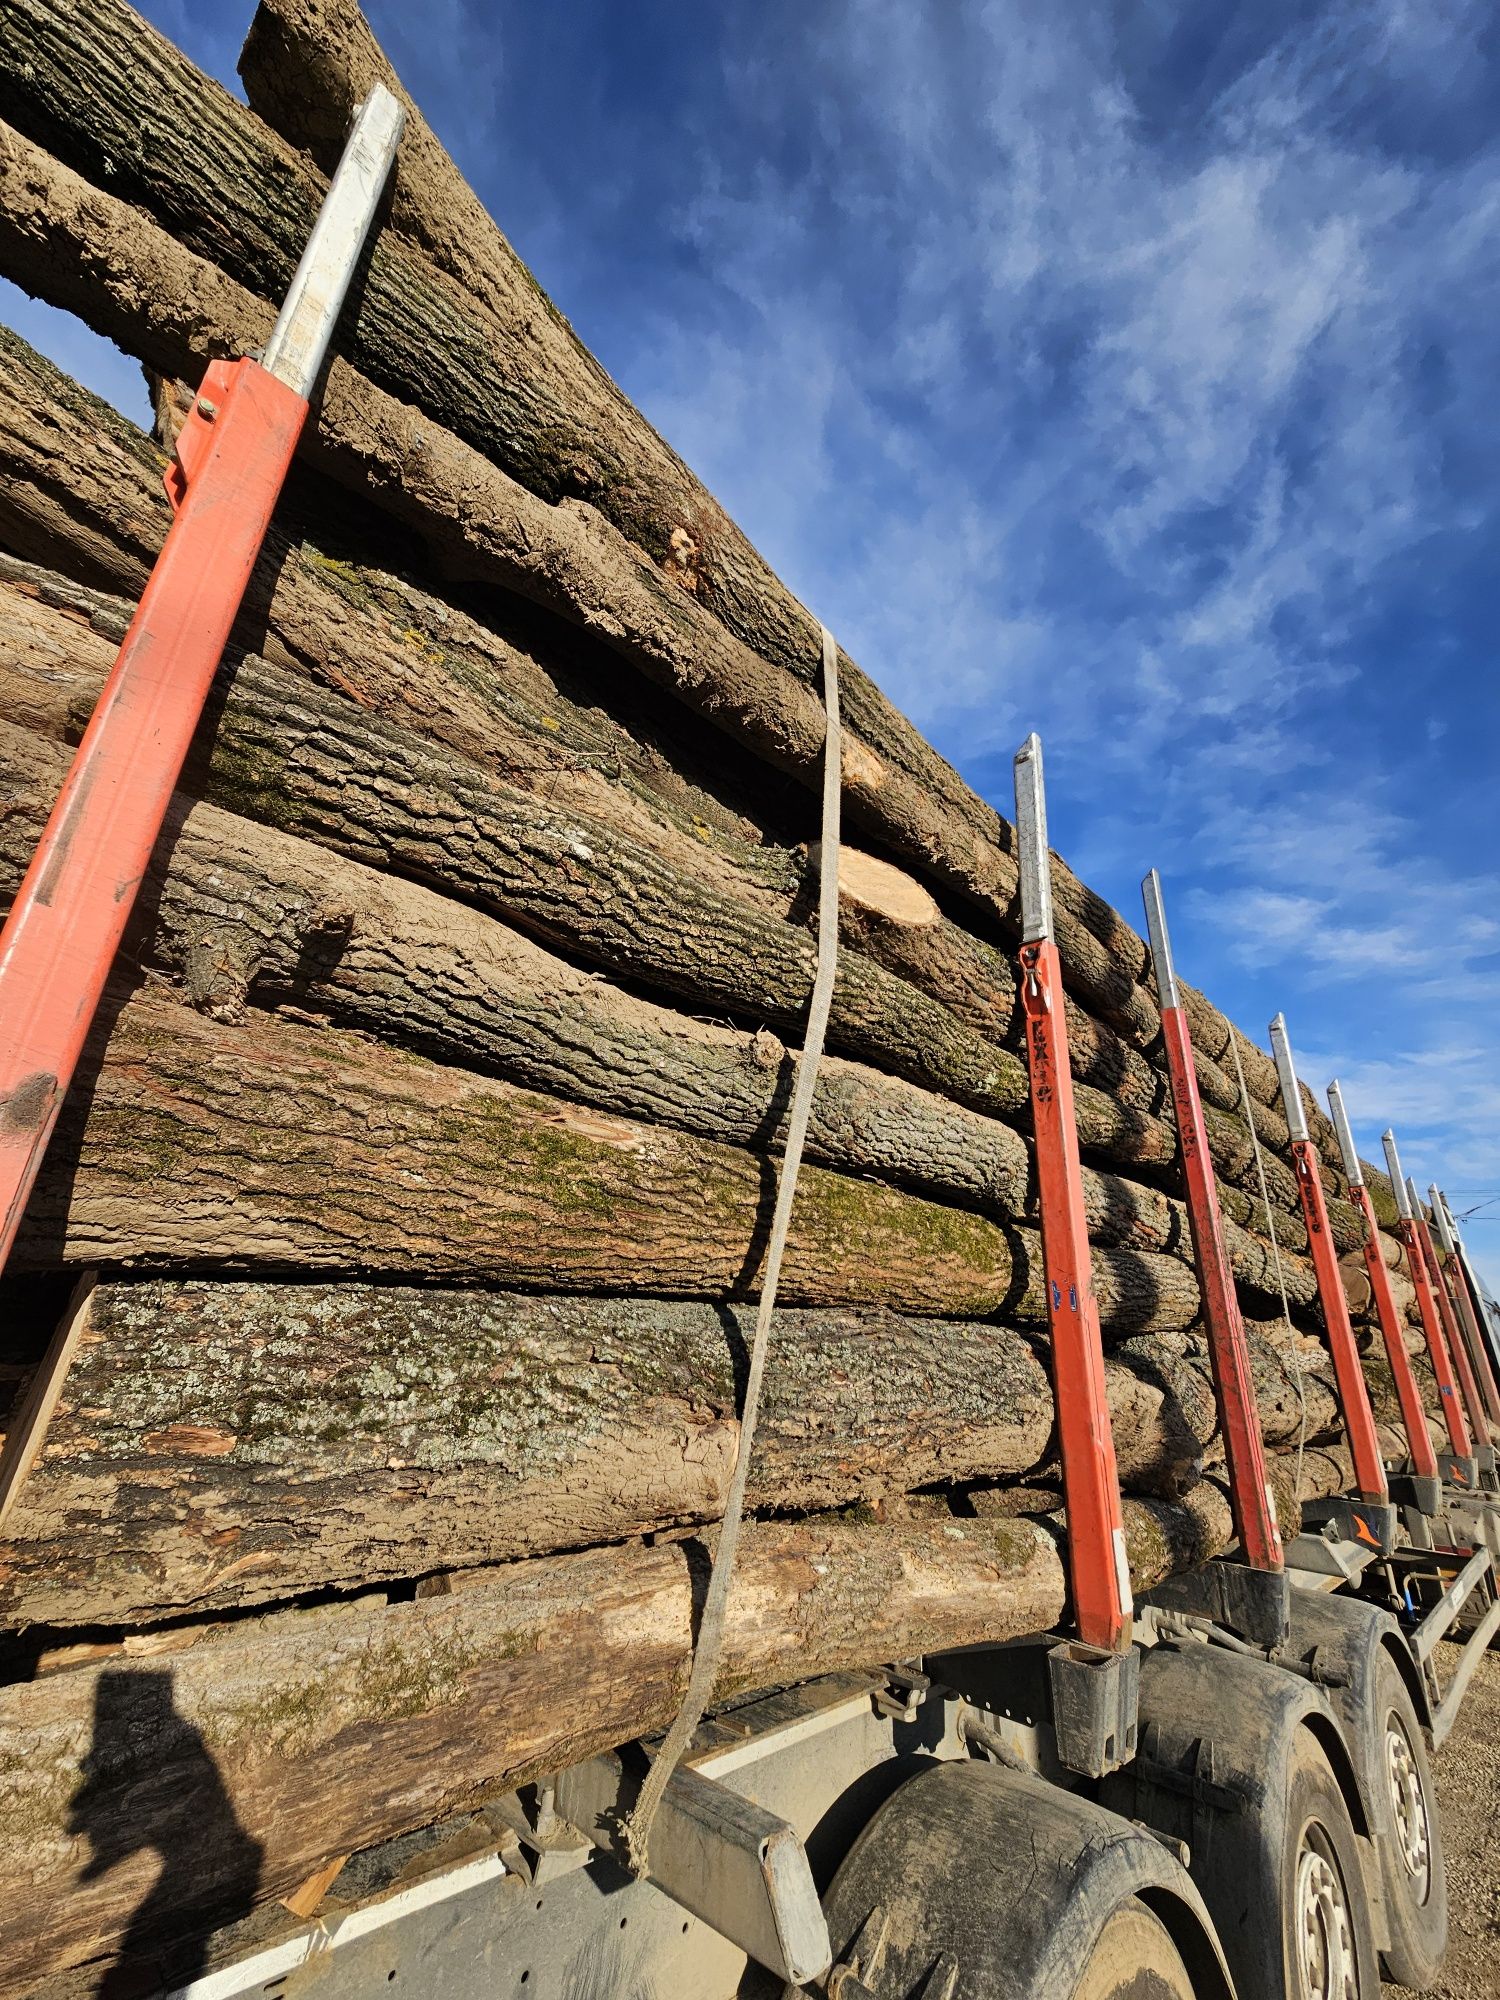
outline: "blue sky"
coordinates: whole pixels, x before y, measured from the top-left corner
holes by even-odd
[[[1460,1210],[1500,1195],[1500,698],[1494,670],[1494,542],[1500,491],[1500,144],[1493,134],[1500,56],[1490,8],[1457,0],[1301,7],[873,0],[701,9],[577,0],[542,8],[369,0],[369,16],[431,122],[576,329],[801,595],[978,788],[1008,810],[1011,749],[1034,726],[1047,742],[1053,839],[1086,878],[1138,921],[1140,873],[1163,869],[1181,968],[1254,1034],[1283,1006],[1310,1081],[1340,1073],[1364,1152],[1393,1120],[1415,1177],[1444,1181]],[[148,0],[146,14],[227,83],[251,6]],[[18,325],[103,392],[141,409],[133,370],[7,292]],[[1471,1247],[1500,1286],[1500,1199],[1468,1224]]]

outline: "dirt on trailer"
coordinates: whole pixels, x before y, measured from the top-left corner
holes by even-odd
[[[1426,2000],[1500,2000],[1500,1653],[1491,1652],[1480,1662],[1453,1731],[1436,1760],[1435,1775],[1447,1863],[1451,1940],[1442,1975]],[[1389,1984],[1383,1989],[1389,2000],[1418,2000],[1411,1989]],[[1443,1647],[1438,1662],[1443,1679],[1450,1670],[1454,1649]]]

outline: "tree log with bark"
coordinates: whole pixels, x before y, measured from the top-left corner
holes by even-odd
[[[159,1870],[163,1833],[191,1826],[192,1869],[158,1901],[161,1935],[283,1896],[328,1858],[404,1833],[667,1723],[681,1699],[709,1552],[696,1541],[534,1559],[459,1577],[452,1592],[389,1605],[378,1599],[241,1619],[221,1629],[177,1634],[178,1650],[133,1663],[127,1655],[0,1689],[0,1730],[26,1750],[0,1770],[0,1995],[20,1996],[47,1971],[111,1955]],[[721,1698],[812,1675],[1050,1629],[1062,1614],[1066,1589],[1055,1537],[1033,1521],[942,1517],[909,1521],[746,1522],[717,1690]],[[1126,1501],[1126,1535],[1137,1589],[1216,1552],[1229,1536],[1228,1509],[1218,1488],[1207,1485],[1181,1501]],[[1349,1470],[1338,1454],[1308,1453],[1309,1493],[1336,1489]]]
[[[344,1030],[314,1029],[251,1012],[240,1023],[214,1021],[149,990],[110,996],[28,1211],[15,1254],[22,1269],[99,1264],[176,1271],[363,1273],[544,1288],[722,1299],[756,1296],[771,1205],[766,1161],[734,1148],[618,1118],[379,1046]],[[781,1288],[787,1303],[882,1304],[921,1315],[1042,1320],[1040,1261],[1036,1232],[812,1166],[802,1174]],[[1182,1256],[1101,1247],[1093,1272],[1104,1324],[1117,1332],[1189,1326],[1199,1309],[1195,1276]]]
[[[561,659],[530,631],[527,645],[547,653],[547,672],[518,648],[397,578],[326,557],[306,542],[280,544],[257,578],[247,638],[258,637],[267,652],[367,710],[401,716],[412,730],[481,764],[510,790],[541,790],[548,808],[575,803],[713,888],[727,881],[768,916],[785,917],[804,894],[804,859],[773,847],[760,827],[746,846],[743,821],[709,825],[703,789],[689,793],[685,807],[657,775],[645,792],[620,781],[621,773],[670,771],[659,735],[638,748],[630,729],[599,727],[600,680],[589,682],[587,709],[560,692]],[[59,547],[58,521],[78,518],[87,523],[75,542],[80,571],[92,572],[98,543],[112,536],[120,483],[134,477],[145,513],[162,507],[156,468],[136,462],[140,441],[103,405],[90,402],[14,337],[0,338],[0,456],[12,471],[10,540],[31,552]],[[1020,1032],[1010,956],[946,920],[917,924],[890,921],[844,898],[845,939],[947,1007],[980,1036],[1018,1048]],[[1174,1136],[1152,1118],[1168,1101],[1164,1075],[1071,1000],[1068,1019],[1076,1075],[1142,1118],[1124,1124],[1132,1158],[1165,1164],[1174,1156]],[[1234,1213],[1246,1224],[1257,1175],[1232,1084],[1201,1054],[1197,1066],[1220,1175],[1250,1191]],[[1282,1240],[1305,1249],[1293,1177],[1283,1161],[1287,1131],[1278,1116],[1251,1099],[1273,1193],[1288,1220],[1276,1224]],[[112,658],[107,639],[123,630],[130,607],[101,598],[89,608],[93,634],[78,633],[77,721]],[[1358,1241],[1355,1212],[1333,1195],[1330,1220],[1341,1245]],[[145,578],[142,552],[117,545],[117,563]],[[699,744],[694,769],[711,767]]]
[[[720,1517],[738,1443],[736,1412],[753,1316],[738,1308],[634,1297],[588,1298],[363,1286],[148,1281],[96,1287],[43,1454],[7,1521],[0,1549],[0,1619],[7,1623],[122,1625],[602,1543]],[[917,1488],[1011,1481],[1052,1472],[1053,1402],[1042,1349],[1001,1325],[915,1319],[875,1309],[789,1310],[779,1315],[752,1468],[750,1506],[790,1513],[898,1498]],[[1122,1482],[1129,1491],[1172,1496],[1195,1484],[1214,1431],[1202,1439],[1156,1371],[1136,1350],[1106,1369]],[[1203,1366],[1201,1340],[1182,1345]]]
[[[481,913],[208,805],[177,803],[144,893],[145,912],[129,947],[133,960],[171,972],[188,1002],[211,1018],[238,1019],[249,1001],[320,1013],[414,1051],[612,1111],[742,1145],[773,1144],[783,1128],[790,1087],[787,1054],[774,1036],[680,1015],[582,972]],[[1036,1217],[1035,1194],[1020,1133],[875,1069],[830,1057],[819,1075],[810,1139],[812,1158],[1007,1217]],[[0,774],[13,805],[0,821],[0,889],[17,884],[66,763],[63,751],[0,722]],[[1094,1241],[1181,1253],[1188,1239],[1182,1205],[1155,1189],[1089,1168],[1085,1182]],[[1259,1295],[1275,1294],[1270,1245],[1226,1216],[1225,1235],[1237,1274]],[[1305,1304],[1314,1296],[1310,1266],[1289,1252],[1281,1266],[1291,1297]],[[1099,1144],[1093,1094],[1085,1093],[1086,1133]],[[0,658],[0,696],[13,684]]]
[[[796,677],[753,654],[680,590],[671,605],[663,598],[659,571],[624,542],[612,546],[599,517],[582,541],[559,507],[528,518],[515,553],[491,573],[586,624],[700,706],[775,761],[811,775],[821,734],[816,701]],[[81,202],[77,181],[17,136],[4,196],[10,250],[25,279],[87,299],[143,358],[175,372],[186,351],[241,341],[258,301],[215,268],[100,195]],[[322,409],[322,443],[352,423],[330,462],[367,484],[372,452],[387,464],[371,490],[426,532],[446,516],[472,549],[493,539],[529,497],[454,436],[455,457],[429,422],[419,452],[402,444],[401,407],[368,382],[345,404],[342,364],[334,363]],[[855,736],[845,765],[850,804],[902,853],[1013,924],[1014,872],[1009,829],[948,772],[950,799],[925,765],[921,778]],[[94,160],[117,93],[107,52],[112,24],[109,0],[73,7],[41,37],[45,59],[6,64],[2,37],[0,59],[12,110],[63,150]],[[1155,1009],[1137,981],[1145,963],[1136,933],[1058,868],[1069,981],[1110,1020],[1144,1042],[1155,1034]],[[271,143],[265,128],[199,77],[167,44],[152,45],[158,87],[169,97],[189,81],[211,94],[210,126],[223,114],[223,146]],[[154,269],[150,287],[112,285],[111,269],[128,257],[134,278],[144,260]],[[141,166],[138,116],[130,151],[111,163],[127,180]],[[191,333],[168,302],[172,291],[195,296]],[[1266,1058],[1246,1050],[1259,1093],[1271,1101]],[[177,216],[172,202],[149,173],[137,192]],[[682,655],[671,630],[687,621],[698,643],[692,662]],[[43,72],[64,47],[58,94],[38,87]],[[460,462],[470,460],[462,509],[451,504]],[[211,329],[233,296],[238,309],[220,334]],[[611,545],[618,559],[612,585],[601,566]],[[29,11],[19,4],[10,11],[16,40]],[[291,165],[276,185],[296,189],[298,171]],[[379,421],[375,430],[357,412],[360,397]],[[902,721],[901,730],[934,762],[919,738]],[[78,94],[92,76],[95,91],[85,105]],[[66,258],[59,259],[59,230],[70,240]]]

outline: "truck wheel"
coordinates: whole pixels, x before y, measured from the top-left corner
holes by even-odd
[[[1378,1776],[1388,1786],[1389,1830],[1378,1844],[1391,1942],[1382,1955],[1386,1977],[1402,1985],[1422,1991],[1436,1982],[1446,1951],[1448,1922],[1445,1861],[1439,1827],[1432,1803],[1432,1781],[1423,1738],[1408,1691],[1388,1653],[1381,1651],[1376,1683],[1382,1768]]]
[[[1345,1799],[1325,1755],[1308,1730],[1296,1733],[1288,1773],[1281,1903],[1290,2000],[1362,2000],[1378,1991],[1369,1968],[1368,1924],[1360,1866]]]
[[[1197,2000],[1197,1991],[1169,1931],[1138,1898],[1131,1898],[1117,1909],[1100,1932],[1071,2000]]]
[[[1241,2000],[1379,2000],[1379,1964],[1360,1845],[1350,1804],[1333,1761],[1344,1745],[1328,1704],[1306,1680],[1273,1665],[1225,1650],[1194,1645],[1154,1647],[1141,1662],[1139,1753],[1134,1761],[1102,1782],[1100,1803],[1188,1844],[1191,1874],[1213,1919]]]
[[[954,1760],[921,1770],[884,1802],[853,1841],[823,1901],[834,1963],[826,1989],[940,2000],[1234,2000],[1235,1989],[1203,1899],[1172,1850],[1088,1800],[1027,1774],[977,1760]]]

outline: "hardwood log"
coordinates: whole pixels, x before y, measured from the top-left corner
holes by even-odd
[[[737,1412],[752,1316],[743,1309],[635,1298],[594,1299],[359,1286],[144,1282],[97,1286],[46,1444],[0,1540],[0,1623],[122,1625],[581,1547],[719,1517],[738,1444]],[[887,1311],[791,1310],[778,1315],[748,1497],[753,1508],[804,1512],[963,1482],[1013,1480],[1051,1465],[1053,1400],[1043,1362],[1024,1336],[1003,1326],[911,1319]],[[1174,1495],[1197,1481],[1204,1448],[1167,1387],[1114,1360],[1106,1371],[1122,1481],[1132,1491]]]
[[[665,600],[659,570],[576,508],[536,509],[530,495],[431,423],[413,431],[410,413],[336,362],[330,372],[314,453],[325,447],[331,468],[370,490],[424,534],[459,536],[484,573],[584,624],[774,762],[811,777],[821,736],[820,710],[804,686],[758,657],[680,592]],[[4,245],[18,276],[65,304],[78,304],[154,366],[175,372],[217,348],[236,347],[268,310],[242,287],[97,190],[87,195],[76,177],[15,133],[3,165]],[[1014,871],[1008,827],[953,777],[957,799],[978,811],[987,831],[963,823],[930,782],[918,781],[850,734],[845,774],[851,805],[896,851],[1014,925]],[[1068,983],[1109,1019],[1143,1041],[1155,1036],[1155,1007],[1085,920],[1097,905],[1102,927],[1128,955],[1141,941],[1096,899],[1058,868]],[[100,1],[68,10],[63,31],[84,37],[64,73],[87,75],[88,42],[111,7]],[[35,95],[38,66],[27,57],[5,73],[56,141],[55,104]],[[168,69],[175,63],[210,94],[214,90],[163,43]],[[122,262],[132,270],[128,287],[116,281]],[[231,121],[247,116],[225,97]]]
[[[451,889],[477,894],[480,874],[492,901],[504,896],[508,882],[497,881],[488,846],[478,867],[455,873],[444,845],[433,843],[430,805],[436,788],[445,787],[466,838],[476,824],[474,786],[487,783],[471,766],[433,754],[403,732],[375,736],[338,696],[325,695],[252,659],[245,662],[221,714],[208,785],[274,823],[288,824],[372,860],[395,860]],[[681,869],[662,860],[657,870],[655,941],[650,940],[652,899],[642,894],[639,868],[626,894],[614,893],[615,919],[607,928],[585,902],[556,892],[557,850],[575,888],[581,844],[588,847],[590,863],[609,854],[615,831],[590,820],[565,826],[550,805],[522,807],[515,787],[484,790],[488,803],[503,802],[514,826],[518,812],[543,820],[541,843],[523,837],[518,848],[529,888],[503,899],[507,911],[530,919],[535,927],[560,939],[635,976],[656,966],[661,984],[669,984],[682,933],[674,918],[698,894],[712,936],[728,947],[713,913],[724,910],[724,899],[705,883],[684,882]],[[3,639],[0,678],[14,710],[35,720],[41,709],[60,725],[71,709],[65,660],[69,646],[85,651],[73,683],[78,700],[92,693],[92,675],[105,672],[108,639],[76,623],[82,606],[57,607],[50,632],[36,627],[45,607],[24,598],[25,616],[10,621]],[[1078,1093],[1083,1145],[1108,1158],[1169,1164],[1176,1150],[1171,1129],[1090,1087]],[[756,984],[739,981],[705,997],[721,1002],[738,999],[740,1012],[771,1014],[774,999],[758,976],[775,959],[764,950],[752,952],[745,964]],[[281,722],[311,702],[319,720],[314,726],[321,745],[309,754],[325,771],[310,791],[297,752],[296,726],[283,744]],[[232,940],[221,922],[223,949],[218,958],[233,974],[237,955],[251,970],[264,955],[256,939]],[[409,838],[406,847],[381,846],[370,834],[371,805],[383,819],[393,812]],[[1015,1059],[1009,1055],[999,1108],[1017,1109],[1025,1091]],[[308,969],[301,950],[305,944],[312,959],[329,957],[330,940],[318,945],[305,936],[307,902],[303,896],[297,961],[304,984]],[[768,911],[762,923],[810,962],[810,947],[799,927],[789,931]],[[1247,1281],[1267,1290],[1265,1254],[1254,1253],[1236,1258]],[[1220,1149],[1229,1160],[1249,1152],[1236,1144],[1233,1125],[1221,1119]],[[884,1018],[912,1026],[898,987],[896,1000],[884,1002]],[[950,1016],[928,1009],[913,1025],[950,1032]],[[901,1068],[889,1038],[881,1035],[866,1050]],[[1293,1269],[1289,1281],[1293,1294],[1304,1300],[1311,1295],[1307,1272]],[[970,1077],[993,1055],[989,1045],[974,1046],[968,1065]],[[399,739],[401,755],[415,754],[418,763],[394,770],[390,756]],[[357,786],[346,783],[351,759],[366,773]],[[360,819],[363,801],[365,824],[356,830],[343,825],[350,811]],[[37,589],[36,578],[16,575],[13,586]],[[319,906],[332,907],[326,883]],[[201,872],[212,873],[211,857],[205,855]],[[555,1079],[526,1076],[551,1088]],[[858,975],[862,963],[856,956],[849,963]],[[641,851],[626,843],[626,859]],[[941,1072],[954,1082],[952,1065]],[[337,821],[329,823],[330,799]],[[67,596],[54,585],[51,597]],[[90,626],[101,620],[96,606]],[[875,973],[876,992],[885,991]]]
[[[213,1022],[157,992],[111,997],[30,1206],[17,1251],[19,1269],[81,1264],[175,1271],[367,1273],[546,1289],[718,1298],[755,1296],[772,1196],[766,1161],[736,1149],[615,1117],[373,1045],[346,1030],[312,1029],[252,1012],[240,1023]],[[883,1304],[922,1315],[1042,1319],[1037,1233],[813,1166],[804,1168],[781,1285],[787,1304]],[[1117,1332],[1190,1325],[1199,1307],[1195,1277],[1179,1256],[1102,1247],[1093,1260],[1103,1322]]]
[[[127,947],[135,961],[171,974],[185,1000],[212,1019],[236,1020],[250,1003],[321,1015],[414,1052],[612,1111],[757,1150],[780,1140],[789,1105],[791,1060],[775,1034],[674,1012],[568,963],[486,914],[253,821],[178,796],[144,893],[145,908]],[[1006,1215],[1022,1215],[1031,1199],[1026,1145],[1018,1131],[870,1067],[829,1056],[820,1071],[809,1141],[810,1158]],[[63,750],[0,722],[0,893],[17,885],[67,761]],[[1158,1196],[1139,1219],[1131,1195],[1099,1188],[1099,1224],[1146,1247],[1175,1247],[1179,1232]],[[1246,1242],[1252,1266],[1264,1254]],[[11,685],[0,669],[0,696]]]
[[[152,1900],[155,1942],[211,1915],[236,1915],[293,1889],[331,1852],[352,1852],[666,1723],[681,1696],[706,1555],[697,1543],[600,1551],[511,1565],[454,1594],[249,1619],[148,1664],[72,1670],[0,1692],[0,1731],[25,1752],[0,1769],[0,1994],[25,1994],[48,1970],[111,1953],[171,1854]],[[942,1522],[936,1525],[747,1524],[738,1555],[720,1684],[721,1695],[943,1645],[1046,1629],[1062,1609],[1062,1574],[1051,1539],[1029,1523]]]
[[[776,1037],[679,1015],[577,970],[483,914],[219,809],[178,799],[144,893],[144,916],[128,946],[134,961],[169,971],[192,1006],[215,1018],[236,1019],[249,1001],[317,1012],[421,1053],[589,1104],[741,1145],[773,1144],[783,1130],[790,1090],[789,1059]],[[820,1075],[810,1136],[811,1157],[1006,1216],[1036,1218],[1036,1195],[1023,1139],[1010,1128],[865,1066],[829,1057]],[[0,722],[0,779],[11,805],[0,814],[0,891],[18,882],[66,763],[62,750]],[[1182,1205],[1157,1191],[1089,1168],[1085,1182],[1094,1241],[1185,1254],[1188,1236]],[[1265,1297],[1276,1290],[1269,1244],[1225,1217],[1225,1239],[1241,1282]],[[1290,1296],[1304,1306],[1315,1294],[1310,1265],[1289,1253],[1281,1262]],[[1086,1133],[1098,1143],[1101,1122],[1092,1093],[1083,1104]],[[0,697],[13,681],[0,660]]]
[[[0,1690],[0,1729],[22,1752],[0,1766],[0,1994],[19,1997],[51,1970],[112,1956],[147,1893],[157,1938],[245,1911],[292,1890],[332,1853],[354,1852],[666,1724],[681,1697],[708,1558],[698,1542],[672,1543],[535,1559],[472,1575],[452,1594],[247,1617],[148,1663],[81,1666]],[[719,1687],[720,1698],[795,1678],[1049,1629],[1063,1611],[1064,1580],[1054,1537],[1025,1519],[747,1522],[737,1559]],[[1138,1589],[1223,1545],[1228,1510],[1210,1487],[1182,1503],[1127,1501],[1126,1530]],[[1348,1476],[1335,1462],[1309,1453],[1309,1478]]]
[[[556,684],[562,665],[553,657],[549,672],[460,613],[395,578],[327,559],[306,543],[281,543],[262,565],[252,589],[250,632],[301,672],[383,714],[392,713],[521,785],[543,785],[549,804],[575,799],[713,885],[729,866],[738,889],[782,916],[802,893],[803,865],[791,856],[743,844],[744,821],[709,827],[704,794],[671,795],[658,776],[668,765],[659,736],[639,747],[621,726],[600,732],[597,707],[570,702]],[[60,521],[88,520],[74,551],[91,571],[95,545],[115,539],[116,567],[143,577],[147,551],[138,541],[118,541],[119,486],[134,478],[143,514],[165,518],[156,469],[140,460],[141,436],[11,336],[0,337],[0,447],[13,472],[7,533],[21,548],[58,548]],[[946,1003],[966,1024],[1014,1044],[1020,1036],[1008,957],[947,923],[934,927],[875,923],[846,906],[845,935]],[[1160,1110],[1165,1082],[1139,1055],[1070,1001],[1069,1014],[1076,1074],[1132,1109]],[[89,606],[53,580],[9,566],[15,582],[88,621],[97,637],[78,665],[78,704],[104,674],[130,607],[101,598]],[[1221,1175],[1253,1181],[1252,1154],[1235,1121],[1211,1117],[1211,1140]],[[1168,1163],[1176,1146],[1169,1129],[1127,1116],[1120,1132],[1130,1158]],[[1286,1129],[1264,1130],[1268,1173],[1282,1208],[1296,1210],[1295,1182],[1276,1154]],[[1199,1076],[1210,1101],[1235,1102],[1235,1092],[1201,1059]],[[1329,1209],[1341,1242],[1358,1224],[1336,1198]],[[1306,1247],[1296,1215],[1277,1229],[1295,1247]],[[499,699],[496,689],[521,681],[520,699]],[[650,783],[620,785],[637,766]],[[62,682],[49,650],[49,685]],[[1248,1220],[1248,1196],[1235,1217]]]
[[[0,638],[0,699],[19,719],[61,735],[81,721],[113,657],[110,635],[127,614],[123,601],[86,594],[47,573],[0,557],[0,600],[11,609]],[[1172,1164],[1177,1145],[1172,1127],[1137,1107],[1160,1097],[1160,1080],[1139,1056],[1070,1002],[1070,1026],[1083,1053],[1075,1074],[1096,1086],[1082,1097],[1082,1137],[1099,1154],[1142,1164]],[[994,981],[991,1004],[957,1004],[956,1017],[1017,1042],[1013,979],[1004,957],[948,925],[929,931],[925,951],[904,946],[898,970],[912,972],[928,991],[955,996],[963,982],[951,977],[958,941],[977,970]],[[656,839],[656,849],[715,891],[729,884],[763,907],[768,923],[785,917],[800,890],[803,864],[797,863],[795,896],[770,890],[768,873],[726,872],[721,856]],[[247,743],[240,722],[240,706],[232,694],[220,728],[220,770],[228,764],[227,794],[237,793],[243,765],[265,763],[264,717]],[[1247,1172],[1250,1154],[1231,1120],[1219,1120],[1215,1146],[1225,1170]],[[320,712],[331,719],[333,740],[342,740],[348,709],[339,696],[324,696]],[[244,801],[276,821],[287,817],[283,801],[266,802],[260,790]],[[1271,1164],[1283,1202],[1295,1200],[1291,1174]],[[627,834],[640,831],[640,815],[616,795]],[[1295,1247],[1300,1223],[1278,1220],[1278,1233]],[[1236,1223],[1251,1220],[1250,1199],[1231,1204]],[[869,933],[867,924],[845,925],[856,941]],[[380,688],[367,688],[369,706],[380,706]],[[618,964],[635,971],[628,948]],[[318,835],[320,821],[303,829]],[[1004,991],[1004,1007],[993,1002]]]
[[[252,108],[325,172],[331,172],[355,108],[377,79],[400,96],[408,115],[392,194],[391,223],[485,310],[496,354],[514,355],[514,374],[548,388],[547,440],[569,436],[574,468],[609,465],[611,486],[595,493],[576,488],[641,547],[659,552],[664,569],[755,650],[809,678],[814,638],[802,608],[711,498],[608,378],[559,313],[537,313],[538,285],[434,135],[353,0],[261,0],[238,65]],[[864,732],[950,792],[956,809],[972,813],[974,797],[945,763],[931,771],[931,751],[860,675],[855,699]],[[1062,891],[1104,945],[1141,977],[1148,971],[1148,956],[1136,932],[1104,901],[1070,880]],[[1268,1056],[1194,996],[1208,1014],[1196,1039],[1211,1059],[1226,1053],[1230,1033],[1236,1035],[1257,1102],[1279,1107],[1279,1084]],[[432,411],[499,464],[516,451],[515,435],[492,439],[466,410],[450,415]],[[1339,1164],[1332,1128],[1324,1110],[1304,1087],[1312,1130],[1329,1165]],[[533,486],[524,468],[515,476]]]

